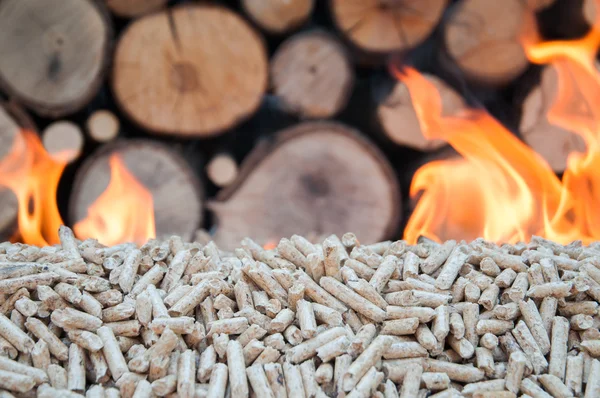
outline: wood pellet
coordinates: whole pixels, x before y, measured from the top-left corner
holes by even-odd
[[[330,236],[320,243],[297,236],[283,239],[270,251],[246,237],[234,252],[221,251],[215,244],[185,243],[178,237],[150,241],[140,247],[128,243],[109,248],[91,239],[79,242],[67,227],[61,227],[61,244],[52,248],[54,255],[29,262],[16,262],[34,249],[20,243],[0,245],[0,396],[217,398],[224,397],[387,397],[600,397],[600,244],[583,245],[579,241],[564,246],[535,236],[527,243],[497,245],[483,240],[438,243],[423,238],[414,246],[401,241],[362,245],[356,235]]]

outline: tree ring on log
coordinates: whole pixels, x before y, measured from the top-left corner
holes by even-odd
[[[271,62],[271,81],[274,93],[282,102],[284,107],[289,111],[304,117],[313,118],[324,118],[333,116],[346,106],[354,81],[353,69],[343,46],[329,34],[319,31],[301,33],[293,36],[280,45]]]
[[[87,0],[2,0],[0,4],[0,25],[3,31],[0,40],[0,87],[24,104],[44,116],[59,117],[79,110],[90,101],[97,92],[102,82],[109,56],[112,31],[106,10],[102,9],[98,2]]]
[[[203,192],[196,176],[187,163],[175,152],[165,145],[146,140],[126,140],[107,144],[85,161],[77,173],[69,205],[70,219],[73,224],[85,218],[89,207],[107,189],[110,179],[109,157],[115,153],[120,155],[126,167],[139,182],[152,194],[153,200],[157,236],[161,237],[173,235],[179,235],[186,239],[191,239],[192,235],[201,225],[203,213]]]
[[[235,183],[219,193],[216,201],[208,203],[208,207],[215,212],[218,223],[214,240],[227,249],[235,246],[245,235],[264,243],[295,234],[311,235],[338,234],[353,231],[365,242],[373,242],[387,238],[397,231],[400,219],[401,200],[397,178],[383,154],[368,140],[355,130],[340,123],[328,122],[307,122],[281,131],[271,143],[264,143],[256,148],[242,165],[238,178]]]
[[[446,50],[467,77],[485,84],[498,85],[510,82],[527,68],[528,62],[525,52],[519,40],[519,36],[524,25],[535,23],[524,3],[520,0],[491,1],[483,0],[461,0],[452,11],[446,24],[444,33]]]
[[[112,84],[116,99],[125,112],[140,126],[152,132],[186,136],[207,136],[219,134],[250,116],[260,106],[267,83],[267,55],[262,39],[248,23],[235,13],[223,7],[203,5],[184,5],[136,19],[124,32],[117,46],[114,63]]]
[[[350,41],[363,50],[376,53],[385,53],[410,49],[417,46],[431,34],[441,18],[448,0],[330,0],[334,22]]]

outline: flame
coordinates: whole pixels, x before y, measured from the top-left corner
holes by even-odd
[[[63,222],[58,209],[56,199],[56,192],[60,178],[69,158],[69,153],[56,154],[53,158],[47,153],[37,135],[33,132],[25,130],[15,136],[11,150],[6,157],[0,159],[0,184],[8,188],[14,192],[18,200],[18,219],[20,239],[26,243],[40,246],[59,243],[58,228]]]
[[[57,206],[56,193],[61,176],[72,154],[67,151],[51,155],[46,151],[36,133],[28,130],[23,130],[15,135],[11,149],[5,157],[0,159],[0,184],[13,191],[18,200],[18,233],[13,239],[29,244],[41,246],[59,243],[58,230],[63,223]],[[155,229],[152,194],[127,171],[119,156],[113,155],[109,161],[111,172],[111,180],[107,188],[89,208],[88,217],[75,225],[75,232],[78,237],[83,239],[91,237],[110,245],[132,241],[140,244],[155,236]]]
[[[540,64],[550,63],[557,69],[559,81],[558,95],[548,114],[549,121],[568,130],[577,132],[587,143],[586,153],[571,153],[562,181],[558,179],[544,160],[519,140],[483,110],[470,109],[452,117],[442,116],[440,97],[434,87],[414,69],[394,72],[408,86],[424,135],[430,139],[444,139],[462,156],[456,159],[431,162],[420,168],[414,176],[410,191],[411,198],[420,197],[405,230],[405,238],[414,244],[420,234],[436,240],[483,238],[498,242],[527,241],[533,233],[564,243],[579,239],[587,242],[600,239],[600,173],[600,109],[594,104],[600,104],[600,79],[595,64],[595,55],[600,43],[600,22],[596,24],[584,38],[572,41],[541,42],[534,31],[525,30],[522,41],[530,61]]]
[[[108,159],[111,172],[111,179],[107,188],[88,209],[88,217],[74,225],[74,230],[77,236],[83,239],[88,238],[97,238],[102,244],[113,245],[124,242],[134,242],[139,245],[156,236],[153,201],[152,195],[126,168],[121,158],[114,154]]]

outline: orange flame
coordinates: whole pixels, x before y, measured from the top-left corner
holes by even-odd
[[[0,184],[12,190],[18,198],[18,218],[20,239],[26,243],[40,246],[59,243],[58,228],[63,223],[57,207],[56,194],[59,181],[68,159],[68,154],[51,157],[45,150],[37,135],[30,131],[23,131],[15,136],[11,150],[6,157],[0,160]]]
[[[59,243],[58,230],[63,223],[57,206],[56,193],[61,176],[71,154],[67,152],[51,155],[47,153],[37,135],[31,131],[24,130],[16,134],[10,152],[0,160],[0,185],[7,187],[14,192],[18,200],[18,234],[15,238],[25,243],[40,246]],[[120,159],[114,155],[110,158],[111,180],[108,187],[90,207],[88,217],[77,224],[74,229],[78,237],[83,239],[93,237],[106,244],[114,244],[133,241],[140,244],[155,236],[155,230],[152,195],[127,171]]]
[[[559,80],[558,97],[548,114],[550,122],[580,134],[587,143],[587,153],[571,153],[562,182],[557,178],[545,161],[483,110],[467,110],[454,117],[442,116],[440,98],[434,87],[413,69],[395,73],[408,87],[424,133],[429,139],[440,138],[445,140],[461,154],[461,159],[438,161],[427,164],[415,173],[410,192],[412,197],[421,196],[405,230],[405,238],[410,242],[415,242],[420,234],[436,240],[455,239],[472,239],[480,236],[496,242],[512,242],[529,239],[533,233],[564,243],[577,239],[587,242],[600,239],[600,178],[600,110],[596,104],[600,104],[600,79],[594,63],[595,54],[600,42],[600,33],[596,25],[585,38],[574,41],[560,41],[540,43],[535,34],[528,32],[522,40],[528,56],[533,63],[550,63],[557,69]]]
[[[74,230],[77,236],[83,238],[97,238],[102,244],[111,245],[131,241],[141,245],[151,238],[156,237],[153,202],[152,195],[126,168],[121,158],[113,154],[109,160],[111,179],[107,188],[88,209],[88,217],[74,225]]]

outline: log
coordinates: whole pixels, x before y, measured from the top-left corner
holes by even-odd
[[[107,110],[98,110],[91,114],[86,123],[87,130],[90,137],[97,142],[104,143],[114,140],[118,135],[120,127],[120,122],[117,116],[113,113]]]
[[[529,8],[537,12],[549,7],[554,4],[556,0],[526,0],[526,3]]]
[[[385,157],[372,143],[355,130],[342,124],[331,122],[305,122],[279,132],[271,143],[265,142],[254,149],[242,165],[237,181],[218,194],[216,200],[208,203],[207,207],[214,212],[217,224],[214,240],[225,248],[233,248],[243,237],[250,236],[262,244],[295,234],[311,235],[336,234],[341,235],[350,230],[355,231],[361,242],[367,243],[389,238],[396,232],[400,221],[401,200],[397,178]]]
[[[567,165],[567,158],[571,152],[584,152],[586,148],[585,142],[582,137],[561,127],[552,124],[548,121],[547,113],[556,99],[558,91],[558,75],[553,66],[546,66],[541,73],[540,84],[533,89],[524,100],[522,108],[522,115],[519,129],[524,141],[546,160],[552,169],[559,173],[563,172]]]
[[[242,0],[241,3],[244,10],[253,21],[263,29],[272,34],[282,34],[297,28],[306,22],[313,10],[314,6],[314,0]]]
[[[426,152],[434,151],[447,144],[442,140],[429,140],[423,136],[419,121],[411,100],[410,94],[405,84],[399,81],[395,84],[389,95],[377,106],[376,112],[379,123],[387,137],[397,144],[410,147],[414,149]],[[443,114],[447,116],[455,114],[466,107],[465,102],[461,96],[452,88],[435,76],[426,74],[425,76],[435,87],[440,96],[442,103]]]
[[[32,131],[36,131],[35,125],[23,109],[13,102],[0,102],[0,170],[4,165],[3,161],[11,151],[13,147],[13,142],[22,129],[27,129]],[[18,204],[16,195],[9,189],[0,184],[0,241],[7,240],[15,235],[18,229]]]
[[[296,34],[281,44],[274,55],[271,64],[271,84],[273,92],[281,102],[284,109],[299,116],[309,118],[324,118],[334,116],[346,105],[354,82],[354,72],[344,47],[332,36],[322,31],[315,31]]]
[[[410,49],[415,47],[426,39],[432,32],[441,18],[448,1],[444,0],[422,0],[418,1],[408,0],[330,0],[332,15],[335,24],[352,43],[364,51],[374,53],[386,53]]]
[[[42,115],[56,118],[79,110],[90,101],[97,92],[102,82],[109,57],[109,50],[112,34],[110,22],[99,2],[88,0],[5,0],[0,3],[0,25],[3,31],[0,40],[0,88],[16,98],[23,104]]]
[[[89,207],[106,189],[110,180],[109,158],[113,154],[119,154],[128,171],[152,194],[157,236],[169,236],[175,234],[190,239],[202,223],[203,190],[195,174],[181,156],[166,145],[147,140],[137,140],[117,141],[103,146],[85,161],[76,174],[69,203],[69,216],[73,224],[85,218]]]
[[[238,172],[238,166],[236,161],[230,153],[219,153],[212,158],[206,167],[206,172],[208,177],[212,183],[221,188],[230,185],[237,178]]]
[[[47,152],[54,158],[63,160],[70,163],[78,159],[82,151],[84,143],[84,139],[82,131],[75,123],[64,120],[60,120],[52,123],[46,127],[42,133],[42,143]]]
[[[133,18],[159,10],[165,7],[168,1],[169,0],[106,0],[106,4],[110,11],[119,17],[128,18]]]
[[[267,55],[262,39],[240,16],[223,7],[204,5],[182,5],[163,12],[148,15],[134,21],[123,34],[116,48],[112,85],[116,100],[133,121],[151,132],[172,135],[205,137],[219,134],[253,114],[260,104],[267,85]]]
[[[519,39],[522,28],[526,25],[535,24],[533,16],[524,3],[520,0],[508,0],[499,2],[484,0],[462,0],[455,4],[444,27],[444,38],[446,51],[454,62],[467,78],[473,81],[487,85],[502,85],[510,82],[524,71],[528,65],[528,61]]]

